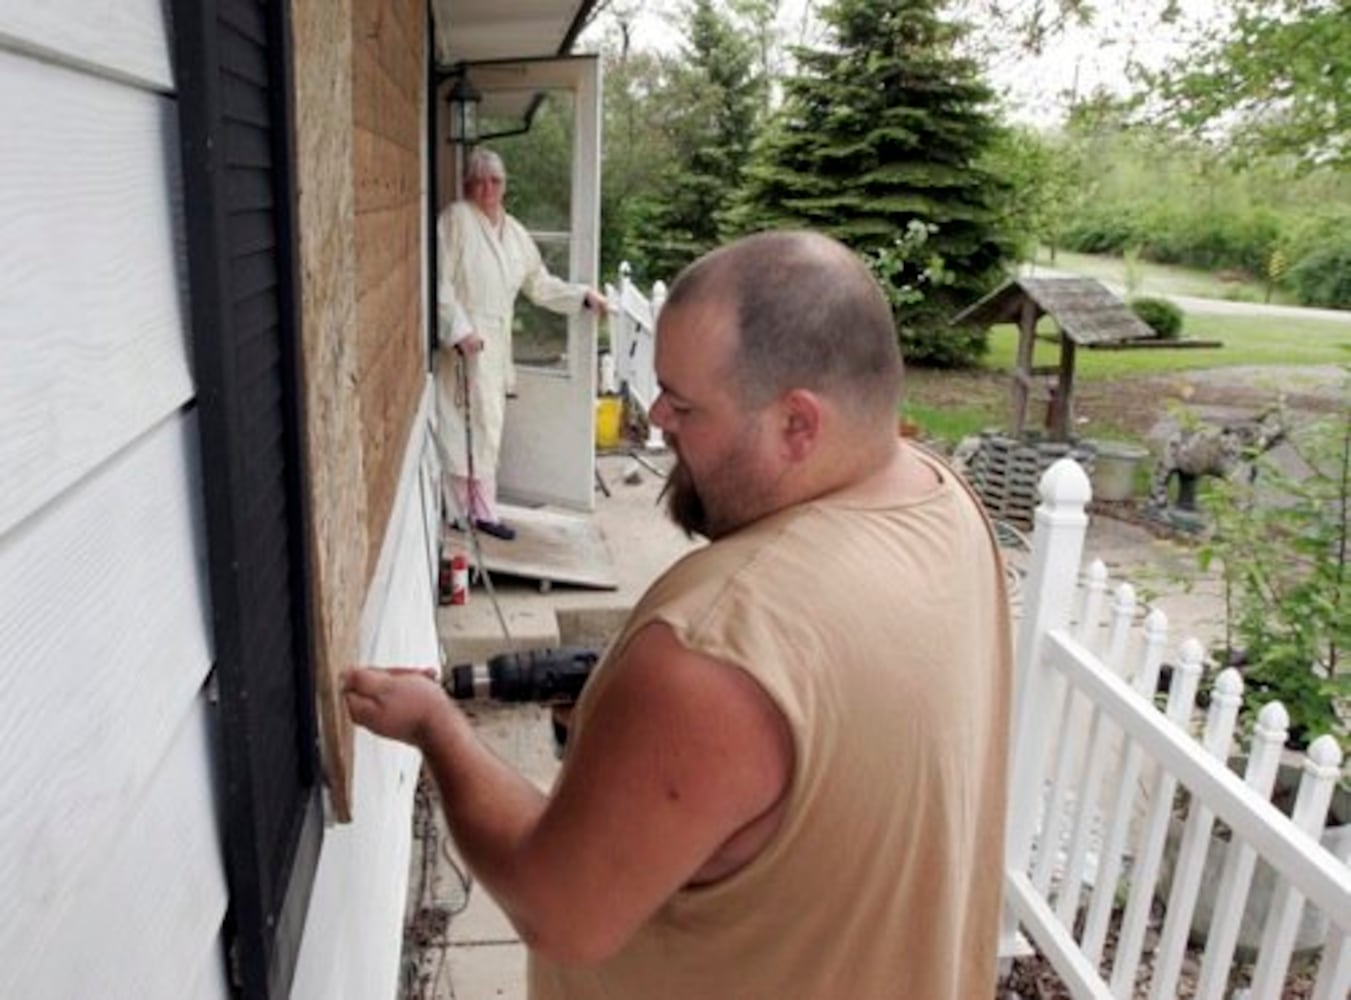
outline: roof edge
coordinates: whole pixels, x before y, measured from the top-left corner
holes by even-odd
[[[586,26],[589,19],[599,0],[583,0],[560,45],[557,55],[563,56],[568,54],[581,32]]]

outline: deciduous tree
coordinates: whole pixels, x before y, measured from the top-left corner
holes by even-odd
[[[1019,257],[1032,260],[1039,245],[1048,248],[1052,262],[1063,242],[1064,233],[1074,210],[1081,198],[1084,185],[1084,162],[1082,149],[1064,136],[1043,133],[1027,127],[1011,127],[1001,135],[988,153],[988,160],[1013,189],[1013,196],[1006,201],[1005,226],[1017,241]]]
[[[1309,164],[1334,164],[1343,169],[1351,168],[1351,0],[1231,0],[1231,21],[1202,31],[1185,53],[1159,73],[1142,75],[1174,121],[1194,131],[1220,131],[1226,138],[1254,152],[1297,156]]]

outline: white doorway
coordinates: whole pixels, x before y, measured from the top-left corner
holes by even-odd
[[[600,64],[594,56],[467,64],[469,79],[482,96],[479,115],[480,144],[501,154],[508,172],[507,210],[529,230],[553,274],[597,288],[600,187]],[[517,369],[517,395],[508,402],[498,474],[499,494],[507,502],[556,505],[585,512],[594,509],[595,473],[594,436],[598,317],[588,310],[566,318],[539,310],[522,297],[517,303],[513,353]],[[447,201],[458,188],[452,170],[441,170]],[[440,153],[449,160],[454,148],[441,142]],[[443,113],[445,84],[439,104]]]

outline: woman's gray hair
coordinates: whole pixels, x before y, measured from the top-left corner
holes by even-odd
[[[464,181],[466,185],[483,177],[497,175],[505,178],[506,173],[503,161],[497,153],[489,149],[483,148],[476,148],[469,153],[466,161]]]

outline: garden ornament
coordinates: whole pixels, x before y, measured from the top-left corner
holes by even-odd
[[[1287,430],[1285,409],[1278,405],[1263,411],[1254,418],[1225,424],[1204,424],[1180,427],[1168,438],[1153,477],[1148,500],[1148,509],[1159,513],[1169,506],[1169,484],[1174,475],[1179,479],[1177,509],[1188,513],[1196,512],[1196,483],[1203,476],[1230,478],[1244,472],[1251,480],[1256,474],[1255,459],[1285,439]]]

